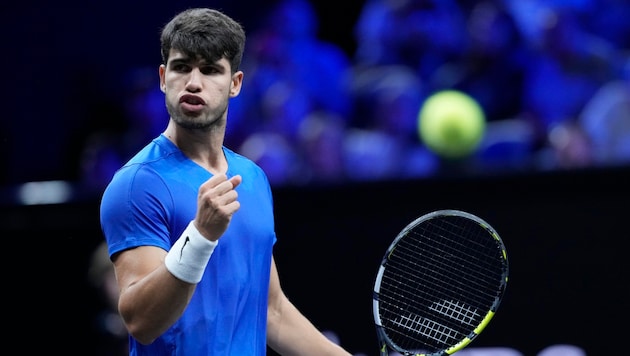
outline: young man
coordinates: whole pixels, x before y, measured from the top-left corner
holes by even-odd
[[[344,349],[329,340],[308,321],[287,298],[281,288],[272,252],[276,240],[271,190],[264,172],[251,161],[223,146],[229,100],[240,93],[244,74],[239,69],[245,42],[245,33],[238,23],[221,12],[211,9],[189,9],[175,16],[163,29],[161,36],[162,63],[159,68],[160,83],[170,117],[166,131],[151,142],[117,172],[103,194],[101,205],[101,224],[115,268],[120,293],[118,309],[130,334],[130,355],[265,355],[267,345],[281,355],[350,355]]]

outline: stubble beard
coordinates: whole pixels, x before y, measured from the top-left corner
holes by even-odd
[[[166,104],[168,113],[173,121],[179,126],[185,129],[194,130],[210,131],[225,125],[225,116],[227,109],[227,100],[220,109],[219,108],[208,113],[204,113],[196,116],[188,115],[179,110],[177,106],[167,102]]]

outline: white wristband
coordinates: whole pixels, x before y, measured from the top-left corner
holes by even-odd
[[[180,237],[171,248],[166,256],[165,261],[166,268],[177,278],[186,282],[193,284],[199,283],[201,280],[209,259],[218,243],[217,241],[211,241],[202,236],[191,221]]]

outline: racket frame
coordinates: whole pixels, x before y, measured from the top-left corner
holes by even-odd
[[[406,356],[443,356],[450,355],[461,350],[470,344],[486,327],[494,316],[498,308],[503,297],[508,280],[509,272],[509,267],[507,251],[501,238],[494,228],[484,220],[473,214],[461,210],[451,209],[445,209],[431,212],[417,218],[406,226],[389,245],[379,266],[374,285],[373,294],[373,315],[376,328],[380,355],[385,356],[389,355],[388,347]],[[481,321],[468,336],[464,337],[460,341],[446,349],[435,352],[427,352],[421,351],[415,352],[402,349],[389,338],[381,321],[379,307],[379,299],[381,282],[385,271],[387,262],[400,241],[407,233],[418,225],[426,221],[443,216],[455,216],[465,218],[476,223],[487,231],[494,239],[496,244],[501,251],[503,268],[499,290],[493,304]]]

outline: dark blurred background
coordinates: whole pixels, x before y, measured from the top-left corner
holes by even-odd
[[[372,354],[375,344],[371,321],[371,284],[380,255],[398,231],[416,216],[440,208],[460,208],[481,215],[501,232],[512,258],[513,275],[507,298],[479,345],[512,347],[530,356],[553,344],[577,344],[591,355],[613,354],[602,342],[623,336],[609,325],[628,316],[623,308],[622,271],[629,269],[624,254],[630,159],[630,2],[623,0],[441,0],[363,0],[338,4],[318,0],[200,1],[16,2],[1,6],[0,21],[5,104],[0,126],[0,234],[36,247],[37,266],[42,270],[36,282],[58,283],[28,315],[38,319],[49,335],[77,336],[94,344],[94,355],[109,354],[102,338],[101,311],[109,308],[98,283],[90,281],[91,258],[102,239],[97,217],[100,194],[116,169],[165,128],[168,118],[158,86],[159,30],[177,11],[196,6],[217,7],[242,22],[248,34],[243,91],[230,107],[226,145],[256,161],[266,170],[275,191],[279,240],[276,256],[288,295],[323,328],[334,330],[352,352]],[[465,92],[482,107],[486,122],[485,136],[473,152],[454,160],[429,149],[417,135],[418,113],[428,96],[449,89]],[[75,330],[58,330],[58,323],[69,318]],[[65,342],[58,349],[74,349]],[[40,293],[44,287],[29,285]]]

